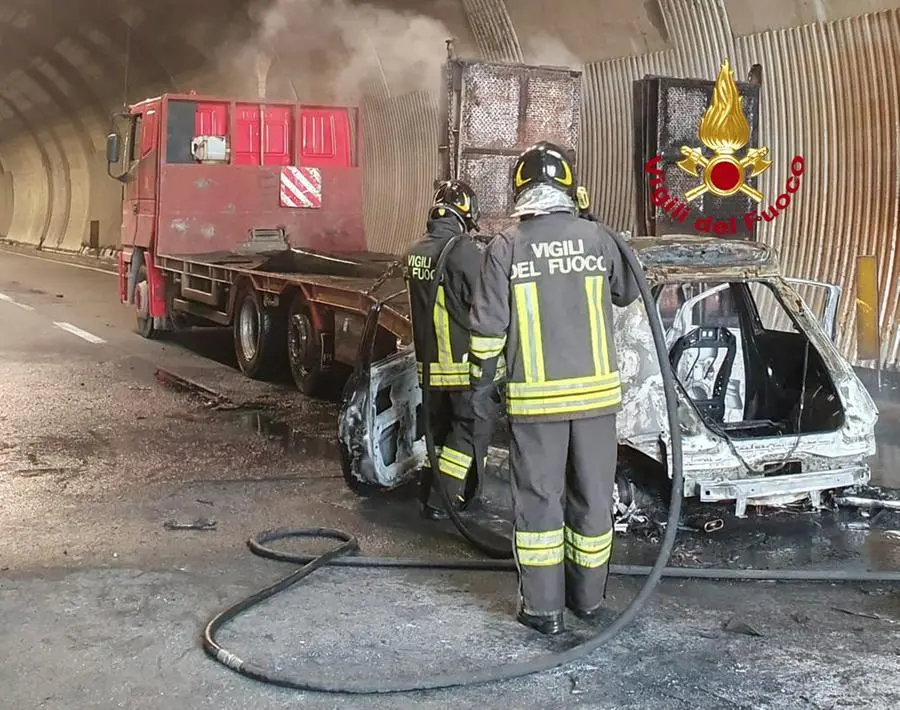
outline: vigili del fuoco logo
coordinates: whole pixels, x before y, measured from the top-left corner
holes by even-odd
[[[680,150],[683,157],[677,164],[679,169],[698,180],[698,184],[681,195],[672,195],[664,184],[664,172],[661,167],[662,155],[657,155],[644,165],[652,191],[651,202],[680,222],[685,223],[691,215],[690,203],[707,192],[720,197],[729,197],[741,193],[761,205],[765,196],[746,182],[764,173],[771,167],[767,147],[749,148],[740,155],[750,139],[751,129],[743,110],[743,99],[740,95],[727,57],[722,64],[715,83],[712,99],[701,120],[699,128],[699,140],[712,154],[705,153],[701,147],[682,146]],[[783,189],[772,204],[761,211],[756,210],[720,219],[709,216],[698,217],[694,222],[695,231],[721,235],[737,234],[738,229],[750,231],[756,222],[763,220],[770,223],[789,207],[793,196],[798,190],[805,167],[803,155],[794,155],[790,165],[790,172]]]

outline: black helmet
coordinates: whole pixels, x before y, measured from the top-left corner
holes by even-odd
[[[472,188],[466,183],[460,180],[447,180],[437,184],[433,199],[433,205],[429,213],[429,219],[435,219],[446,216],[448,212],[457,217],[467,230],[479,231],[478,223],[480,212],[477,196]]]
[[[550,185],[565,192],[574,198],[577,187],[571,162],[563,148],[545,141],[541,141],[532,146],[519,155],[513,167],[512,176],[513,192],[514,200],[518,198],[525,189],[541,183]]]

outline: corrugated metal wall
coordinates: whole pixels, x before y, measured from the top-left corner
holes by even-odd
[[[882,358],[887,368],[900,368],[900,256],[897,251],[900,178],[897,161],[900,142],[900,12],[892,10],[826,23],[820,23],[734,38],[721,0],[660,0],[672,46],[671,50],[598,63],[586,67],[581,169],[602,217],[617,229],[630,229],[633,217],[631,82],[647,74],[713,79],[724,55],[730,58],[740,80],[753,63],[763,64],[761,138],[774,162],[760,184],[769,205],[783,189],[793,155],[803,154],[807,170],[793,204],[775,222],[761,225],[760,238],[779,249],[786,274],[839,283],[844,287],[839,323],[840,348],[850,357],[855,357],[855,255],[876,254],[880,259]]]
[[[365,223],[369,250],[401,254],[424,228],[427,208],[433,195],[432,184],[438,173],[438,109],[436,101],[430,94],[418,92],[394,98],[380,97],[366,99],[362,108],[364,139],[363,161],[365,172],[364,187]]]

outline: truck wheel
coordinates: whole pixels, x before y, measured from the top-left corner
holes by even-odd
[[[134,294],[134,300],[136,312],[137,330],[142,337],[149,339],[153,339],[157,337],[158,333],[154,326],[153,318],[149,316],[149,284],[147,278],[146,267],[140,267]]]
[[[251,285],[245,284],[239,289],[235,303],[235,311],[233,323],[234,342],[237,361],[242,372],[252,379],[263,379],[271,376],[277,371],[281,354],[284,350],[284,322],[279,310],[264,308],[260,295]]]
[[[321,335],[314,325],[309,306],[301,293],[296,293],[289,307],[287,321],[287,356],[292,377],[298,389],[308,396],[316,395],[322,388],[326,378],[326,373],[322,366],[321,357]]]

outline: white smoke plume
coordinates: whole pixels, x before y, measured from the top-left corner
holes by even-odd
[[[559,38],[544,34],[540,34],[529,38],[524,42],[523,53],[526,63],[531,64],[555,66],[579,70],[583,68],[584,61],[571,51]]]
[[[451,34],[441,21],[419,13],[403,12],[351,0],[268,0],[251,7],[250,16],[256,27],[251,37],[238,48],[229,47],[220,71],[240,73],[241,84],[264,98],[278,97],[306,101],[358,102],[364,93],[399,94],[417,90],[436,92],[440,90],[440,67],[446,56],[445,41]],[[285,82],[290,85],[290,91],[285,90]]]

